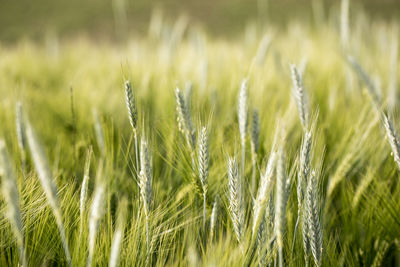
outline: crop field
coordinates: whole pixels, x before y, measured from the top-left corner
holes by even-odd
[[[316,15],[311,23],[295,19],[282,26],[249,23],[245,30],[230,38],[220,38],[191,23],[186,16],[167,21],[159,12],[154,12],[146,34],[124,38],[123,43],[101,42],[85,37],[62,40],[49,34],[43,44],[23,39],[12,45],[0,45],[0,266],[324,266],[400,266],[400,140],[397,133],[400,128],[398,54],[400,26],[397,20],[372,20],[363,11],[350,8],[348,0],[344,0],[326,17]]]

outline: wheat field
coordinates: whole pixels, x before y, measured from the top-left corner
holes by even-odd
[[[310,23],[293,20],[285,27],[249,23],[245,31],[230,39],[216,38],[181,17],[171,24],[155,13],[146,36],[128,38],[124,43],[97,43],[84,37],[65,41],[50,37],[44,44],[20,40],[16,46],[0,45],[0,174],[2,191],[0,201],[0,266],[320,266],[400,266],[400,142],[397,132],[399,124],[398,69],[399,25],[397,21],[390,22],[371,20],[361,11],[350,9],[347,0],[329,16]]]

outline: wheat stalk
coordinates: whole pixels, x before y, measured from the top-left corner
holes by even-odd
[[[348,55],[347,59],[351,66],[358,76],[360,80],[362,80],[365,84],[367,88],[367,91],[370,96],[375,107],[379,109],[379,108],[381,104],[381,99],[379,95],[375,86],[368,75],[354,57]]]
[[[90,164],[92,153],[92,148],[91,146],[88,150],[86,157],[84,169],[84,173],[80,194],[80,219],[81,221],[80,232],[81,234],[83,229],[84,215],[84,211],[85,213],[87,195],[89,179]]]
[[[252,119],[251,136],[252,166],[252,185],[251,190],[252,188],[252,192],[254,195],[256,183],[257,159],[257,155],[259,144],[259,131],[260,133],[259,117],[258,110],[254,110],[253,112]]]
[[[218,213],[219,204],[218,201],[218,195],[215,199],[211,213],[210,222],[210,235],[209,239],[212,243],[213,240],[214,234],[216,228]]]
[[[19,254],[20,262],[21,266],[27,266],[27,262],[24,239],[24,232],[22,220],[22,214],[20,208],[20,204],[17,184],[16,181],[16,177],[11,165],[4,140],[0,139],[0,175],[3,179],[2,180],[2,192],[6,205],[6,215],[11,224],[14,234],[16,238],[19,250]]]
[[[93,260],[96,237],[100,221],[105,211],[103,200],[104,200],[105,185],[103,181],[102,175],[103,167],[103,160],[100,160],[99,166],[97,172],[96,182],[96,186],[93,199],[90,210],[89,227],[89,252],[87,262],[87,267],[92,266],[92,262]]]
[[[96,137],[97,143],[102,156],[104,157],[105,155],[105,148],[104,135],[100,120],[100,119],[96,110],[93,110],[94,121],[94,125]]]
[[[228,181],[229,200],[229,204],[232,222],[237,239],[240,243],[242,239],[244,227],[244,207],[241,180],[240,181],[238,166],[235,158],[233,157],[228,159],[228,175],[229,183]]]
[[[288,187],[286,171],[285,162],[285,155],[283,149],[284,148],[280,148],[278,154],[277,164],[276,169],[277,169],[276,192],[276,200],[275,227],[275,233],[278,247],[279,259],[279,266],[282,267],[283,265],[283,237],[285,229],[286,219],[286,208],[288,197]]]
[[[261,222],[262,217],[264,216],[265,208],[269,193],[272,189],[273,177],[277,156],[275,151],[272,151],[269,158],[266,169],[263,175],[261,175],[260,183],[256,198],[254,202],[253,211],[253,223],[252,230],[253,236],[257,234],[259,226]]]
[[[67,263],[71,266],[71,258],[67,241],[63,221],[62,212],[57,194],[57,189],[55,184],[53,181],[53,176],[50,169],[48,162],[42,147],[37,138],[32,127],[29,122],[26,122],[26,128],[27,142],[29,146],[34,165],[37,172],[42,187],[46,195],[48,201],[53,211],[60,234],[61,239]]]
[[[21,102],[17,102],[16,109],[16,129],[18,144],[20,150],[21,156],[21,162],[23,172],[25,170],[26,160],[26,133],[25,126],[23,120],[23,109],[22,104]]]
[[[206,218],[206,195],[208,187],[209,165],[209,152],[208,135],[208,131],[206,127],[202,127],[199,135],[198,150],[198,155],[199,175],[199,179],[201,183],[203,191],[203,227],[205,230]]]
[[[128,204],[127,199],[124,197],[120,202],[118,208],[118,213],[117,224],[112,243],[110,260],[109,261],[109,267],[116,267],[118,264],[119,255],[121,242],[124,234],[124,230],[126,221],[127,208]]]
[[[245,159],[245,147],[247,130],[248,122],[248,80],[244,79],[241,84],[241,85],[238,98],[238,119],[240,138],[241,140],[242,152],[241,171],[244,177]]]

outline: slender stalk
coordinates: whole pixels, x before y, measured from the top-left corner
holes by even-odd
[[[139,167],[140,169],[139,163],[138,140],[137,131],[134,131],[134,138],[135,154],[136,170],[135,168],[136,173],[136,177],[139,184]],[[140,186],[138,186],[138,204],[140,203],[139,198],[140,200]]]
[[[253,221],[252,230],[253,236],[257,235],[259,226],[260,226],[263,217],[265,213],[265,209],[267,202],[269,193],[272,189],[272,179],[275,168],[275,164],[277,156],[276,152],[272,151],[270,156],[268,162],[266,169],[263,175],[261,176],[260,183],[256,198],[254,202],[253,211]]]
[[[20,204],[17,184],[16,181],[16,177],[13,170],[11,166],[10,160],[7,152],[4,140],[0,139],[0,175],[2,178],[2,192],[6,205],[6,216],[11,224],[14,235],[16,238],[19,251],[20,264],[25,267],[27,264],[24,237],[24,232],[22,220],[22,214],[20,208]]]
[[[252,194],[255,194],[256,181],[257,163],[257,155],[259,143],[259,131],[260,131],[258,110],[254,110],[253,113],[252,119],[251,136],[252,166],[252,181],[251,190]]]
[[[86,206],[87,193],[88,189],[89,176],[90,164],[92,152],[92,147],[90,147],[87,154],[85,164],[84,171],[84,175],[81,187],[80,198],[80,235],[82,232],[84,220],[84,213]]]
[[[21,102],[18,102],[16,106],[16,129],[18,144],[20,150],[22,171],[23,173],[25,172],[26,160],[26,142],[27,144],[26,138],[25,127],[23,119],[23,110]]]
[[[283,241],[286,222],[286,207],[288,195],[288,189],[286,172],[285,161],[285,157],[284,152],[282,147],[279,151],[279,155],[276,170],[277,168],[276,191],[276,202],[275,225],[275,232],[278,248],[279,263],[279,267],[283,267]]]
[[[91,267],[93,259],[96,237],[99,225],[100,220],[102,217],[105,211],[103,207],[104,196],[105,186],[102,180],[101,174],[102,176],[102,168],[103,162],[102,164],[102,160],[99,164],[98,174],[96,180],[96,187],[92,204],[91,206],[89,224],[89,252],[87,262],[87,267]]]
[[[205,231],[206,223],[206,194],[204,191],[203,196],[203,228]]]
[[[254,194],[256,189],[256,180],[257,164],[257,155],[253,153],[252,154],[252,181],[251,190],[252,194]]]
[[[241,156],[241,172],[244,178],[245,166],[245,153],[246,135],[248,123],[248,81],[249,80],[245,79],[242,82],[241,87],[239,92],[238,105],[238,114],[239,132],[240,134],[242,151]]]
[[[210,223],[210,236],[209,240],[212,242],[213,241],[214,233],[217,221],[218,211],[218,196],[217,196],[214,202],[211,214]]]
[[[62,212],[58,196],[57,195],[57,188],[53,180],[53,176],[51,172],[47,158],[44,153],[43,148],[36,137],[35,133],[31,125],[26,121],[27,129],[26,133],[28,143],[32,157],[41,185],[45,193],[50,206],[53,211],[59,231],[61,240],[63,246],[66,259],[69,266],[71,266],[71,258],[64,227]]]
[[[146,216],[146,240],[147,256],[148,259],[149,255],[149,250],[150,252],[149,245],[150,241],[149,240],[149,216]]]
[[[124,197],[120,202],[118,207],[118,211],[117,226],[114,235],[112,243],[111,256],[110,255],[109,267],[115,267],[118,265],[118,261],[121,243],[124,234],[124,230],[126,221],[127,207],[127,199]]]

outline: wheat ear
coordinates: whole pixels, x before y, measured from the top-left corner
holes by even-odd
[[[395,129],[392,119],[388,116],[383,113],[382,112],[382,117],[384,126],[386,131],[386,135],[392,150],[392,154],[395,162],[400,170],[400,143],[397,132]]]
[[[202,127],[202,128],[199,135],[198,150],[198,155],[199,175],[199,179],[201,183],[203,191],[203,227],[205,230],[206,218],[206,195],[208,187],[209,165],[209,152],[208,135],[208,131],[206,127]]]
[[[195,148],[195,130],[193,126],[189,110],[187,104],[183,95],[181,91],[177,88],[176,88],[175,92],[176,100],[177,108],[176,106],[177,112],[177,118],[179,130],[180,130],[186,139],[188,145],[191,149],[193,152]]]
[[[127,106],[129,120],[131,125],[134,137],[135,155],[135,165],[136,175],[138,178],[139,168],[139,162],[138,141],[138,133],[137,124],[138,116],[135,99],[130,81],[125,81],[124,85],[125,89],[126,106]],[[138,196],[140,196],[140,188],[138,188]]]
[[[311,250],[316,266],[321,266],[322,262],[323,243],[322,236],[322,230],[321,226],[319,213],[320,209],[320,200],[318,192],[318,183],[315,172],[312,172],[309,180],[307,186],[305,211],[307,215],[307,223],[309,242]]]
[[[293,85],[293,91],[295,98],[299,114],[300,119],[303,129],[307,129],[309,124],[310,117],[308,103],[308,98],[303,83],[302,78],[295,65],[291,65],[290,67],[291,69],[291,73]]]
[[[150,252],[149,249],[149,220],[152,198],[152,170],[149,152],[147,142],[143,137],[141,141],[140,158],[141,168],[139,176],[139,185],[142,198],[143,202],[143,206],[145,214],[146,220],[146,235],[147,253],[148,257]]]
[[[235,158],[228,158],[228,177],[229,181],[228,185],[229,197],[229,203],[231,218],[236,236],[240,244],[243,235],[244,221],[244,207],[242,189],[241,180],[239,174],[238,166]]]

